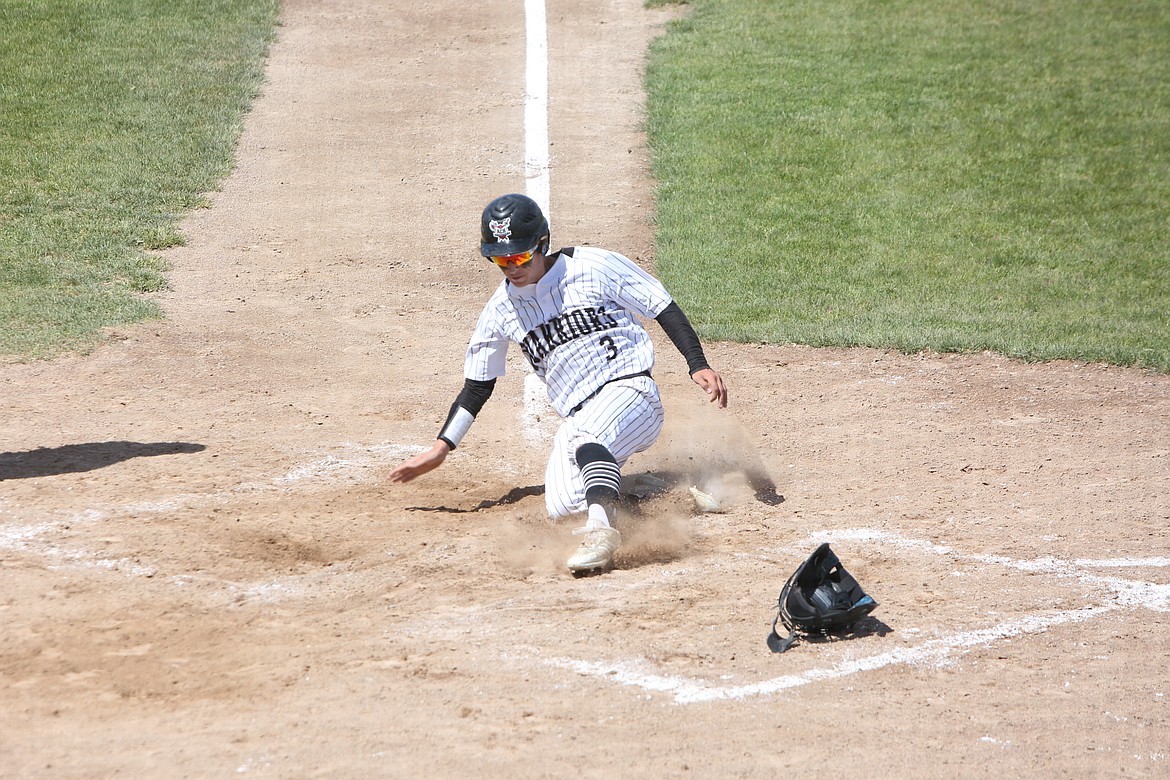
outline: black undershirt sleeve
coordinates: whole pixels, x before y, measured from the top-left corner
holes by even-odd
[[[698,336],[685,314],[676,302],[672,301],[655,319],[662,327],[668,337],[684,357],[688,366],[688,373],[692,375],[699,370],[711,368],[708,364]]]
[[[466,379],[463,387],[454,402],[454,406],[460,406],[469,412],[476,417],[486,402],[492,395],[496,381],[495,379],[483,381],[479,380]]]

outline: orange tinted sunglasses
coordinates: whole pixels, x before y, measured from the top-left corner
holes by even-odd
[[[531,261],[535,253],[535,249],[526,252],[508,255],[492,256],[490,258],[493,262],[501,268],[505,268],[509,265],[514,265],[521,266],[526,264]]]

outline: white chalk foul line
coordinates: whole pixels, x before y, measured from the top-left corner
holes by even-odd
[[[777,693],[812,683],[902,664],[944,664],[955,654],[1015,636],[1040,633],[1053,626],[1086,621],[1120,608],[1145,608],[1157,611],[1170,611],[1170,586],[1086,573],[1082,568],[1097,567],[1122,568],[1163,567],[1168,561],[1162,557],[1106,560],[1079,559],[1067,561],[1051,557],[1023,560],[991,555],[964,555],[949,547],[925,540],[907,539],[885,531],[870,529],[849,529],[817,534],[808,541],[814,543],[848,540],[876,542],[1036,573],[1046,573],[1100,586],[1106,603],[1039,615],[1029,615],[988,628],[967,631],[928,641],[915,647],[903,648],[822,668],[739,686],[714,685],[701,680],[660,674],[643,660],[608,662],[596,662],[564,658],[546,659],[549,665],[648,691],[670,693],[678,704],[740,699]]]
[[[527,194],[540,206],[545,216],[549,218],[550,193],[549,170],[547,22],[544,0],[525,0],[526,47],[525,96],[524,104],[525,154],[525,173]]]
[[[548,63],[546,10],[544,0],[525,0],[526,58],[524,112],[526,194],[536,201],[551,224],[550,201],[550,166],[548,120]],[[530,370],[525,379],[521,427],[530,444],[541,444],[551,439],[545,422],[555,415],[547,400],[543,382]]]
[[[687,704],[724,700],[741,700],[746,698],[777,693],[817,682],[836,679],[895,665],[943,664],[955,653],[978,647],[985,647],[1005,638],[1042,632],[1055,625],[1087,621],[1117,607],[1103,606],[1063,611],[1041,616],[1029,616],[989,628],[963,632],[947,637],[926,642],[916,647],[905,648],[839,663],[831,667],[808,670],[800,674],[786,675],[755,683],[737,686],[713,685],[700,680],[663,675],[643,670],[644,665],[633,662],[603,663],[560,658],[548,659],[550,665],[649,691],[671,693],[676,703]]]

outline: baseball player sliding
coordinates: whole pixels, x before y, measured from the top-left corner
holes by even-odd
[[[573,532],[585,537],[566,565],[575,576],[610,569],[622,536],[613,526],[620,485],[620,470],[629,457],[650,447],[660,434],[665,413],[651,372],[655,360],[651,340],[635,315],[656,319],[686,360],[691,377],[721,409],[727,406],[728,394],[721,376],[708,365],[699,338],[681,309],[659,281],[619,253],[590,247],[569,247],[550,253],[550,228],[537,203],[524,195],[510,194],[496,198],[482,211],[480,252],[499,266],[505,277],[482,311],[466,352],[465,381],[433,446],[399,465],[388,475],[391,483],[405,483],[438,467],[459,444],[504,372],[508,343],[515,342],[546,386],[550,403],[564,420],[556,435],[545,473],[545,501],[552,520],[586,511],[586,525]]]

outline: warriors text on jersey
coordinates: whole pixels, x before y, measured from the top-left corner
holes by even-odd
[[[558,413],[565,417],[609,380],[650,370],[654,364],[653,343],[634,315],[653,319],[673,301],[661,283],[620,253],[587,247],[572,247],[556,253],[548,270],[538,283],[520,288],[504,280],[486,304],[470,341],[465,362],[465,378],[484,381],[504,376],[506,351],[510,342],[517,343],[535,372],[546,384],[550,401]]]

